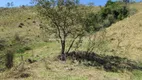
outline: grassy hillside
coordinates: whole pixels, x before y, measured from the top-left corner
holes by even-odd
[[[36,37],[39,33],[39,24],[40,24],[38,20],[37,22],[36,14],[35,10],[31,7],[25,7],[21,8],[0,8],[0,12],[1,10],[0,15],[0,38],[8,39],[13,38],[15,34],[19,34],[17,35],[21,36],[25,37],[24,36],[28,37],[32,39],[32,37]]]
[[[141,31],[142,33],[142,9],[140,8],[141,4],[142,3],[138,3],[136,4],[132,4],[131,7],[135,8],[139,11],[137,13],[132,16],[129,17],[112,25],[111,27],[107,28],[106,32],[106,36],[105,38],[109,41],[107,47],[107,53],[110,54],[118,55],[124,57],[128,57],[126,58],[132,59],[137,61],[141,61],[142,60],[141,55],[142,57],[141,51],[142,51],[141,47],[142,43],[141,45],[142,36]]]
[[[22,54],[24,57],[24,66],[22,66],[21,62],[21,54],[16,53],[15,55],[14,64],[15,64],[13,68],[4,72],[0,73],[0,78],[3,80],[141,80],[142,78],[142,71],[138,70],[130,71],[125,70],[121,72],[122,71],[114,72],[109,72],[105,71],[102,67],[85,66],[77,61],[72,62],[71,60],[67,60],[66,62],[62,62],[56,58],[59,54],[60,48],[60,44],[56,41],[52,41],[44,42],[42,41],[40,36],[39,36],[41,32],[40,30],[40,26],[39,26],[41,23],[38,19],[36,15],[36,11],[32,8],[27,7],[25,8],[20,8],[4,9],[0,9],[1,13],[0,18],[0,38],[3,39],[7,39],[7,40],[11,39],[17,34],[24,38],[24,40],[28,39],[32,42],[35,42],[29,46],[33,49],[28,51],[27,51]],[[142,58],[141,59],[142,55],[141,53],[142,49],[141,44],[142,37],[141,33],[142,29],[142,12],[141,3],[136,3],[138,4],[134,4],[130,5],[130,7],[135,8],[139,11],[136,14],[129,17],[112,25],[112,26],[106,29],[105,35],[103,41],[104,39],[104,41],[100,47],[96,47],[94,51],[100,54],[110,55],[114,55],[122,57],[126,57],[137,62],[141,62]],[[88,42],[86,38],[84,38],[84,42],[86,42],[81,49],[82,51]],[[29,59],[34,60],[36,61],[30,64]],[[101,32],[99,32],[95,35],[100,36]],[[99,44],[99,38],[101,37],[98,37],[97,41]],[[96,9],[99,10],[99,8]]]
[[[98,50],[98,53],[102,54],[106,53],[104,54],[110,55],[114,55],[122,57],[126,57],[127,58],[135,61],[141,64],[142,62],[142,46],[141,42],[142,38],[142,9],[141,7],[142,3],[138,3],[129,5],[131,9],[132,8],[133,8],[137,10],[137,13],[125,19],[114,24],[108,28],[106,29],[104,37],[103,49],[101,49],[98,47],[99,48],[95,50]],[[142,79],[141,74],[142,76],[142,71],[134,71],[132,72],[134,76],[133,76],[132,80],[140,80]],[[98,36],[100,33],[99,31]]]
[[[100,68],[85,66],[83,64],[79,64],[78,62],[73,63],[72,61],[68,60],[66,62],[62,62],[55,57],[58,55],[59,50],[58,45],[59,47],[59,44],[54,42],[51,42],[46,44],[43,45],[43,44],[34,49],[34,50],[26,52],[24,56],[24,60],[26,60],[26,61],[24,67],[24,71],[21,71],[20,68],[21,68],[20,66],[12,69],[12,70],[4,72],[6,73],[1,74],[2,77],[0,78],[11,80],[23,80],[21,79],[28,80],[32,80],[34,79],[39,80],[43,79],[44,80],[112,80],[116,79],[125,80],[132,80],[133,78],[133,74],[127,71],[122,72],[118,73],[112,72],[107,72],[102,69],[104,68]],[[27,61],[27,60],[27,59],[33,59],[39,61],[31,64]],[[19,63],[20,59],[19,59],[15,60],[17,61],[18,60]],[[30,76],[25,76],[25,75],[29,75]]]

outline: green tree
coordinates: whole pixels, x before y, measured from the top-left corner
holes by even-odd
[[[14,3],[12,2],[10,4],[12,8],[14,5]]]
[[[61,60],[66,60],[65,52],[66,53],[68,53],[71,49],[77,39],[82,37],[84,33],[82,25],[82,20],[83,14],[82,16],[83,11],[84,10],[79,7],[79,1],[77,0],[40,0],[37,5],[38,7],[38,11],[41,17],[45,19],[45,20],[49,22],[49,26],[43,26],[43,30],[48,30],[44,32],[46,32],[50,31],[53,35],[54,33],[56,38],[57,37],[59,39],[61,46]],[[67,46],[67,42],[69,42],[69,46]]]
[[[10,2],[9,2],[5,5],[8,7],[10,7]]]
[[[13,7],[14,5],[14,3],[12,2],[7,2],[6,6],[9,7]]]

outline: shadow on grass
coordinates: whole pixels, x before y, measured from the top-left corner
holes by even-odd
[[[77,52],[73,51],[74,52],[67,53],[66,56],[67,58],[72,60],[76,60],[80,63],[82,63],[87,66],[91,66],[102,67],[107,71],[117,72],[120,71],[127,70],[131,71],[135,69],[138,70],[142,70],[142,67],[138,66],[136,62],[134,61],[128,60],[127,58],[123,58],[116,56],[100,55],[97,54],[93,52],[89,52],[89,53],[85,51],[81,51]]]

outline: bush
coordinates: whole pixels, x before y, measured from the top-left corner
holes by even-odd
[[[6,41],[2,39],[0,39],[0,50],[3,51],[6,45]]]
[[[104,20],[103,24],[104,22],[103,26],[110,26],[111,24],[109,20],[110,19],[108,19]]]
[[[32,48],[28,46],[24,46],[26,47],[23,47],[17,50],[17,53],[24,53],[25,51],[32,50]]]
[[[130,9],[129,14],[129,15],[133,15],[138,11],[135,9]]]
[[[32,50],[32,48],[28,46],[25,46],[24,49],[25,51]]]
[[[12,50],[8,50],[6,54],[6,68],[10,69],[11,67],[12,69],[13,65],[14,53],[13,54]]]

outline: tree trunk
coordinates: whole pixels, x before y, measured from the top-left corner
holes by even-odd
[[[65,48],[65,40],[62,40],[61,45],[62,46],[61,53],[61,59],[62,61],[66,61]]]

